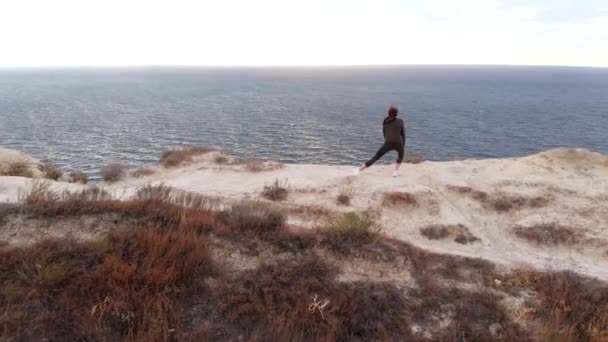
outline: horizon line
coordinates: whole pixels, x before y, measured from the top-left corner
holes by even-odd
[[[0,70],[47,69],[136,69],[159,68],[190,68],[227,69],[231,68],[238,69],[263,69],[274,68],[278,69],[297,68],[351,68],[414,67],[430,67],[434,66],[453,67],[463,67],[467,66],[472,67],[550,67],[585,68],[608,68],[608,65],[583,65],[549,64],[488,64],[484,63],[480,64],[468,63],[404,63],[401,64],[315,64],[257,65],[249,65],[245,64],[239,65],[172,64],[151,64],[131,65],[127,64],[121,65],[90,65],[86,64],[82,65],[26,65],[4,66],[0,65]]]

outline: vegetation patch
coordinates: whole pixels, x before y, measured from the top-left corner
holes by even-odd
[[[467,227],[461,224],[456,225],[433,225],[420,229],[421,234],[430,240],[434,240],[453,239],[453,241],[462,244],[469,244],[480,240],[471,233]]]
[[[269,185],[265,185],[261,194],[265,198],[272,201],[281,201],[286,199],[288,195],[287,184],[286,182],[282,182],[276,179],[273,183]]]
[[[353,189],[347,188],[346,188],[341,190],[336,199],[336,203],[341,206],[349,206],[351,202],[351,199],[354,193]]]
[[[513,232],[518,238],[526,240],[539,245],[557,246],[558,245],[574,245],[580,242],[582,237],[580,233],[576,232],[571,228],[554,223],[552,224],[547,223],[545,224],[539,224],[527,227],[521,226],[517,226],[513,228]]]
[[[43,161],[43,163],[39,167],[45,178],[56,181],[60,179],[63,175],[63,171],[52,161],[46,160],[48,161]]]
[[[34,175],[31,169],[31,163],[27,161],[22,160],[12,162],[5,166],[0,175],[9,176],[17,176],[22,177],[33,178]]]
[[[202,146],[184,146],[176,148],[166,149],[161,153],[160,162],[165,168],[175,167],[186,164],[192,162],[194,157],[204,155],[218,150],[212,147]]]
[[[225,164],[229,161],[227,157],[221,154],[214,156],[214,162],[217,164]]]
[[[136,169],[132,172],[132,176],[136,178],[141,178],[150,176],[154,174],[155,174],[155,170],[150,167],[143,166]]]
[[[283,215],[266,204],[244,202],[215,212],[165,185],[148,185],[127,201],[117,201],[95,187],[73,194],[49,192],[48,182],[39,182],[14,210],[29,216],[44,216],[54,220],[97,212],[113,213],[139,218],[95,241],[81,242],[69,238],[43,241],[26,247],[0,248],[0,340],[123,340],[130,341],[209,340],[308,341],[389,340],[488,341],[603,341],[608,339],[608,284],[568,272],[540,272],[525,270],[499,272],[494,265],[484,260],[432,253],[377,234],[378,226],[364,215],[351,213],[339,216],[320,229],[296,230],[285,224]],[[357,276],[373,270],[402,270],[414,280],[414,285],[399,283],[403,274],[376,280],[349,280],[348,268],[342,267],[344,260],[357,264]],[[251,267],[241,268],[229,263],[236,256],[246,258]],[[504,305],[504,299],[510,299],[519,306]]]
[[[418,201],[414,195],[410,193],[404,192],[388,192],[383,194],[383,205],[388,206],[401,206],[414,207],[418,206]]]
[[[111,163],[101,168],[101,175],[102,179],[106,182],[112,183],[117,182],[123,179],[125,175],[127,167],[123,164],[117,163]]]
[[[468,196],[473,199],[481,203],[484,208],[498,212],[506,212],[530,208],[535,209],[545,207],[551,202],[552,198],[551,196],[533,196],[533,197],[517,195],[513,195],[502,193],[489,194],[486,192],[477,190],[464,186],[454,186],[450,185],[446,188],[453,192]]]
[[[286,218],[282,213],[261,202],[241,202],[231,206],[230,208],[223,210],[219,213],[219,219],[240,231],[245,231],[261,233],[270,232],[275,232],[285,224]]]
[[[417,154],[409,153],[405,155],[403,159],[403,163],[415,164],[419,164],[427,160],[422,156]]]
[[[72,170],[68,175],[68,181],[71,183],[76,183],[87,184],[88,182],[88,178],[87,174],[81,171],[77,170]]]
[[[322,234],[327,238],[323,241],[335,249],[343,252],[347,252],[347,250],[353,248],[373,242],[377,237],[377,233],[380,231],[381,227],[367,217],[353,212],[349,212],[341,215],[335,218],[331,219],[327,227],[322,230]]]

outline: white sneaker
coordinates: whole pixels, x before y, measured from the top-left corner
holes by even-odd
[[[400,175],[398,171],[393,171],[392,177],[399,177],[399,175]]]

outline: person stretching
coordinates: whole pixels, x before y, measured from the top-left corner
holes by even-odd
[[[391,106],[383,122],[383,133],[385,141],[384,143],[372,158],[360,167],[356,172],[357,174],[362,171],[368,168],[388,152],[395,150],[398,154],[398,158],[394,166],[393,177],[399,177],[399,169],[404,157],[405,135],[405,128],[403,120],[397,117],[398,113],[398,108]]]

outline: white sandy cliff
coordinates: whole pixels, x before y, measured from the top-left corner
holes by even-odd
[[[217,152],[203,155],[187,165],[168,169],[161,166],[150,166],[154,173],[145,177],[129,177],[117,183],[101,185],[119,196],[128,196],[141,185],[163,183],[178,189],[213,196],[226,203],[244,199],[263,200],[260,196],[262,189],[276,179],[286,183],[290,193],[286,200],[277,204],[290,212],[289,223],[298,226],[311,227],[319,224],[333,212],[360,211],[372,215],[381,225],[384,234],[436,252],[476,257],[512,267],[527,265],[540,269],[571,270],[608,281],[608,156],[580,149],[557,149],[522,158],[428,162],[404,165],[399,178],[391,178],[391,169],[387,166],[375,166],[357,176],[353,176],[353,166],[309,165],[286,165],[281,168],[270,167],[254,173],[239,165],[230,163],[217,163]],[[29,178],[0,176],[0,201],[17,202],[20,193],[26,191],[32,182]],[[0,149],[0,168],[12,160],[25,158],[35,164],[31,158],[10,150]],[[54,181],[51,188],[75,190],[85,186]],[[340,193],[348,193],[352,202],[348,205],[338,205],[335,200]],[[14,233],[0,232],[0,240],[16,243]],[[420,232],[425,229],[443,232],[431,240]]]

